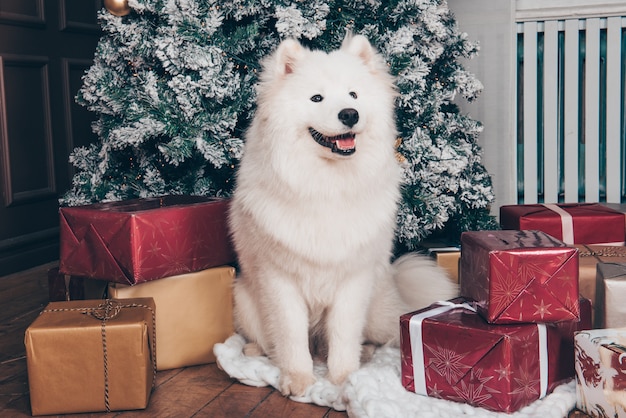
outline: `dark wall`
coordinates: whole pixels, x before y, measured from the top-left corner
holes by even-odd
[[[0,0],[0,276],[58,259],[58,197],[68,189],[73,172],[67,158],[74,147],[87,144],[96,139],[89,126],[96,115],[77,105],[73,99],[81,85],[81,76],[91,64],[100,32],[95,13],[103,6],[101,0]]]

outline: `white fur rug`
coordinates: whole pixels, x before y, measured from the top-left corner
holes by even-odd
[[[393,348],[378,348],[372,360],[350,375],[348,381],[341,387],[334,385],[324,378],[326,371],[325,364],[315,364],[315,371],[318,381],[310,387],[304,397],[291,399],[295,401],[331,407],[336,410],[345,411],[352,417],[390,418],[405,417],[434,418],[454,418],[462,416],[485,417],[506,417],[519,418],[526,417],[559,418],[566,417],[576,402],[575,385],[573,381],[559,386],[551,394],[512,414],[498,413],[460,403],[422,396],[405,390],[400,381],[400,350]],[[237,334],[232,336],[224,343],[215,345],[214,350],[218,364],[228,375],[244,384],[258,387],[270,385],[277,388],[280,372],[266,357],[248,357],[243,354],[244,338]]]

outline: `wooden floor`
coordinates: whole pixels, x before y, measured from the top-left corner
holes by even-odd
[[[230,418],[247,417],[270,418],[274,417],[305,418],[345,418],[348,414],[323,407],[291,401],[272,388],[256,388],[243,385],[231,379],[214,364],[158,372],[156,388],[153,392],[147,409],[140,411],[67,415],[78,417],[170,417],[174,418],[197,417],[226,417]],[[0,418],[31,417],[24,343],[24,332],[48,302],[47,271],[57,263],[51,263],[23,272],[0,278]],[[586,416],[578,411],[571,411],[569,418]]]
[[[243,385],[232,380],[214,364],[158,372],[156,386],[146,410],[105,414],[80,414],[72,416],[85,417],[110,417],[114,416],[133,417],[173,417],[177,418],[194,417],[276,417],[305,418],[326,417],[330,418],[347,417],[345,413],[323,407],[291,401],[272,388],[256,388]],[[24,332],[48,302],[47,270],[57,265],[52,263],[19,273],[0,278],[0,417],[31,417],[24,343]]]

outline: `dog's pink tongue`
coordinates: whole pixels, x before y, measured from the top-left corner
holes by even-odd
[[[337,147],[342,150],[347,150],[355,148],[355,137],[347,137],[349,138],[345,138],[336,140]]]

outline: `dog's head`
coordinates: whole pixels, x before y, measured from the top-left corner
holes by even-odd
[[[395,132],[395,123],[393,118],[395,93],[393,82],[384,61],[365,37],[347,35],[340,49],[329,53],[309,50],[293,39],[283,41],[272,55],[264,61],[259,90],[258,111],[262,117],[272,121],[271,125],[279,134],[288,136],[281,141],[293,141],[292,145],[300,150],[316,147],[315,151],[323,157],[331,159],[341,159],[356,154],[362,145],[361,141],[372,141],[366,135],[376,136],[376,128],[386,132]],[[376,125],[372,119],[377,119]]]

